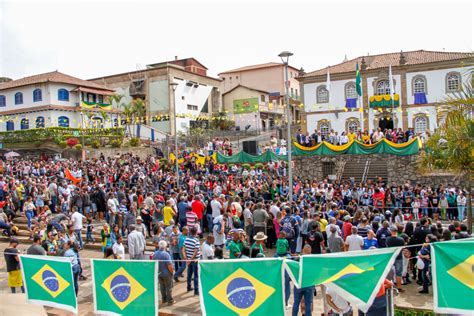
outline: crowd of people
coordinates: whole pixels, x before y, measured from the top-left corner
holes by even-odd
[[[84,161],[15,159],[5,162],[0,180],[0,227],[5,235],[12,236],[10,245],[5,251],[10,286],[13,292],[22,285],[18,257],[15,218],[24,215],[27,220],[28,232],[33,245],[28,248],[27,254],[71,257],[76,293],[82,276],[81,251],[87,243],[101,242],[104,258],[113,260],[134,259],[159,259],[159,281],[163,304],[174,304],[173,283],[186,280],[187,290],[199,296],[197,260],[247,259],[272,256],[297,259],[299,255],[360,250],[389,247],[406,247],[397,258],[394,267],[394,285],[402,292],[404,285],[416,281],[420,286],[420,293],[428,293],[430,284],[430,243],[470,237],[467,226],[463,221],[466,216],[466,195],[462,188],[450,186],[431,187],[412,183],[386,184],[379,178],[363,183],[344,181],[331,183],[326,179],[303,180],[296,177],[293,182],[293,201],[288,200],[288,181],[284,176],[284,166],[274,162],[266,165],[264,170],[247,170],[235,165],[231,170],[215,165],[210,159],[202,166],[191,159],[180,165],[180,177],[177,185],[173,166],[152,156],[143,159],[130,154],[109,158],[92,159]],[[303,314],[310,315],[314,288],[300,289],[294,287],[293,315],[297,315],[301,300],[305,301]],[[329,291],[327,299],[334,313],[344,314],[350,310],[350,305],[336,293]],[[287,275],[285,299],[289,307],[290,280]],[[147,254],[147,242],[154,252]],[[67,174],[75,175],[73,181],[69,180]]]

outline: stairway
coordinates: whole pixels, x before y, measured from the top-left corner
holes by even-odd
[[[354,178],[355,183],[358,183],[362,181],[364,173],[368,159],[368,157],[363,155],[353,155],[354,158],[348,161],[347,162],[344,167],[344,170],[342,174],[341,180],[350,180],[350,178]]]
[[[14,236],[19,240],[20,244],[31,244],[30,233],[27,228],[27,218],[23,215],[18,215],[13,221],[14,225],[19,228],[18,236]],[[82,236],[84,244],[84,248],[86,249],[101,250],[102,245],[100,232],[102,228],[103,223],[100,223],[94,220],[94,226],[93,235],[94,241],[93,243],[85,244],[86,238],[86,230],[84,227],[82,231]],[[150,251],[154,251],[155,248],[153,244],[150,239],[147,239],[147,245],[146,250]],[[10,238],[6,236],[0,235],[0,242],[8,242]],[[124,238],[124,243],[126,247],[126,238]]]
[[[372,158],[369,166],[366,178],[366,180],[370,180],[375,181],[378,177],[382,177],[383,182],[387,183],[388,178],[388,174],[387,159],[390,159],[390,156],[385,156],[385,155],[380,159]]]

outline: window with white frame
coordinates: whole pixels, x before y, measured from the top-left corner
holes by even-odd
[[[355,83],[347,83],[345,87],[345,93],[346,99],[357,99],[357,94],[356,87]]]
[[[415,134],[422,133],[423,133],[427,130],[428,126],[428,118],[425,116],[419,116],[415,118],[414,126],[414,130]]]
[[[319,86],[317,89],[316,93],[317,95],[317,103],[328,103],[329,101],[329,93],[325,86]]]
[[[330,126],[328,122],[323,122],[321,123],[320,124],[319,129],[322,136],[327,136],[329,134],[330,130]]]
[[[378,81],[376,87],[376,95],[389,95],[390,93],[390,89],[389,80],[380,80],[382,81]]]
[[[197,105],[187,104],[187,109],[190,110],[194,111],[198,111],[198,107]]]
[[[460,90],[461,86],[461,77],[459,73],[449,73],[446,77],[446,92],[456,92]]]
[[[356,133],[359,129],[359,122],[354,120],[350,121],[349,121],[347,125],[347,128],[350,133]]]
[[[426,81],[424,77],[415,77],[413,83],[413,89],[414,93],[426,93]]]

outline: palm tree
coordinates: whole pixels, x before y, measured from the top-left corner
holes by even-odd
[[[426,168],[446,170],[454,172],[467,185],[467,204],[468,226],[472,233],[471,181],[474,168],[474,126],[473,111],[474,99],[472,82],[466,83],[461,91],[446,98],[445,103],[445,107],[446,113],[438,129],[435,133],[427,142],[427,148],[425,153],[421,160],[422,166]],[[473,69],[468,71],[472,75]]]
[[[146,108],[145,101],[139,98],[138,98],[132,101],[132,112],[135,124],[138,125],[141,123],[142,119],[146,114]]]

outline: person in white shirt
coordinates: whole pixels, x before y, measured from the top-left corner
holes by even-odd
[[[114,226],[115,222],[115,218],[118,211],[118,202],[112,193],[110,193],[107,202],[107,207],[109,218],[109,226],[112,227]]]
[[[351,251],[362,250],[363,248],[364,242],[363,238],[359,235],[358,236],[358,231],[357,227],[353,226],[351,230],[352,235],[347,236],[345,243],[345,244],[347,251]]]
[[[214,239],[213,235],[209,234],[207,237],[206,241],[202,244],[201,249],[201,259],[204,260],[213,260],[214,258],[214,247],[213,242],[214,244]]]
[[[213,227],[214,245],[217,247],[221,247],[222,249],[225,245],[226,239],[225,232],[225,228],[227,224],[227,219],[222,215],[217,216],[213,221],[214,226]]]
[[[457,197],[456,199],[458,210],[458,215],[459,221],[462,221],[464,218],[465,209],[467,201],[466,196],[465,197],[462,191],[461,191]]]
[[[221,211],[223,207],[222,202],[219,200],[218,195],[214,195],[214,199],[211,201],[212,217],[214,219],[219,216],[221,215]]]
[[[146,242],[143,234],[142,233],[135,230],[135,225],[131,224],[133,225],[130,225],[130,232],[127,239],[128,243],[129,255],[131,260],[140,260],[144,257],[143,256],[145,250]]]
[[[333,314],[338,315],[348,315],[351,310],[351,308],[349,304],[346,300],[330,287],[326,287],[326,296],[327,302],[330,307],[332,310]]]
[[[116,241],[112,247],[114,255],[116,259],[125,260],[125,249],[123,245],[123,237],[119,234]]]
[[[77,211],[77,207],[73,207],[73,213],[71,216],[71,221],[73,225],[73,228],[79,240],[79,244],[81,249],[83,248],[82,231],[83,225],[83,219],[87,218]]]

